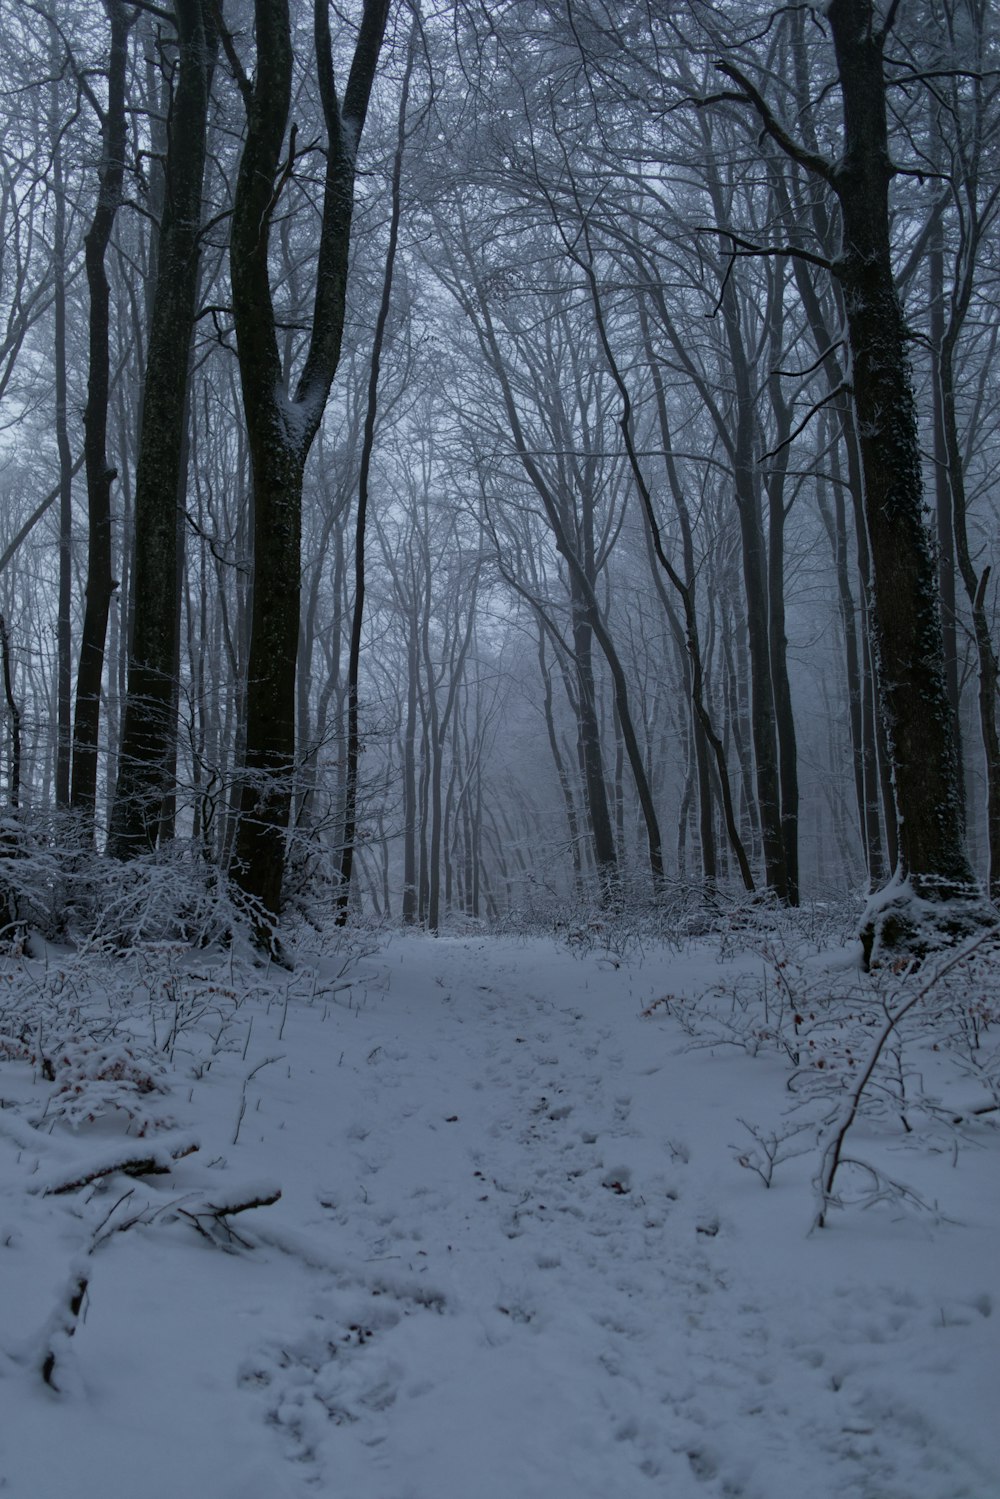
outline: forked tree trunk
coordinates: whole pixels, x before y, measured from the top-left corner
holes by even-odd
[[[301,504],[304,466],[324,412],[340,356],[343,331],[356,158],[391,0],[366,0],[342,106],[334,84],[328,0],[314,0],[314,26],[318,80],[327,135],[326,161],[314,304],[308,351],[293,392],[289,391],[279,349],[268,256],[271,223],[282,191],[295,169],[295,130],[291,132],[286,163],[281,162],[291,101],[293,57],[288,0],[255,0],[256,70],[252,83],[243,72],[231,37],[223,35],[227,53],[239,81],[247,112],[247,132],[235,188],[230,255],[234,319],[253,477],[254,529],[254,579],[247,689],[246,750],[232,876],[253,910],[257,940],[270,943],[280,913],[285,850],[295,771],[295,673],[299,631]]]

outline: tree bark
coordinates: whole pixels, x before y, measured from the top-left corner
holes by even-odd
[[[73,467],[68,430],[66,322],[66,194],[58,105],[58,85],[52,84],[51,132],[53,141],[53,194],[55,199],[53,232],[55,424],[59,467],[59,581],[58,585],[55,785],[56,808],[67,809],[70,802],[72,723],[72,485]]]
[[[953,712],[946,686],[943,641],[934,558],[922,515],[923,493],[915,409],[902,310],[893,280],[889,235],[888,189],[893,173],[888,144],[883,54],[886,34],[876,26],[871,0],[834,0],[829,9],[844,107],[844,154],[832,177],[843,218],[843,242],[835,271],[844,289],[852,362],[852,380],[865,482],[865,510],[871,550],[878,673],[896,793],[900,877],[909,878],[918,894],[941,899],[967,892],[975,883],[964,847]]]
[[[88,503],[88,559],[84,614],[77,679],[73,737],[71,806],[91,829],[95,818],[100,716],[100,701],[109,610],[114,587],[111,562],[111,489],[116,473],[107,456],[107,432],[110,382],[110,297],[105,258],[122,196],[126,142],[125,90],[128,34],[132,22],[123,0],[103,0],[111,28],[107,102],[102,123],[102,152],[98,175],[98,199],[85,241],[86,272],[90,295],[88,396],[84,414],[84,442]]]
[[[198,281],[199,241],[210,91],[218,39],[207,0],[174,0],[179,47],[179,72],[170,118],[165,175],[165,198],[156,259],[158,268],[152,312],[136,480],[135,507],[134,616],[115,803],[112,811],[109,851],[121,859],[155,846],[176,728],[176,675],[180,633],[178,581],[182,538],[178,523],[183,488],[189,359]]]
[[[254,579],[247,689],[246,745],[232,877],[252,909],[257,940],[270,944],[281,911],[285,848],[295,773],[295,674],[299,627],[301,504],[304,465],[322,417],[339,360],[343,335],[356,158],[391,0],[365,0],[359,33],[342,106],[334,85],[327,0],[315,0],[314,23],[318,76],[327,136],[326,163],[314,303],[308,351],[293,393],[288,392],[279,349],[268,261],[270,230],[278,200],[295,164],[295,132],[293,127],[284,166],[281,161],[291,101],[293,58],[288,0],[255,0],[257,56],[253,83],[242,73],[231,38],[223,37],[247,108],[247,130],[234,197],[230,257],[234,318],[253,478],[254,530]]]
[[[358,485],[358,504],[355,532],[355,586],[348,665],[347,694],[347,730],[344,816],[341,843],[340,881],[336,894],[335,923],[342,926],[347,922],[357,829],[358,781],[360,750],[359,713],[359,687],[362,631],[365,596],[365,549],[371,461],[374,449],[382,350],[391,306],[393,280],[401,214],[401,181],[406,132],[406,112],[418,36],[418,21],[415,14],[409,42],[399,105],[396,147],[392,166],[389,235],[382,289],[373,340]]]
[[[874,899],[863,922],[861,936],[866,962],[896,952],[919,956],[929,946],[996,922],[996,915],[981,896],[965,851],[954,716],[947,689],[935,560],[923,517],[923,491],[916,414],[903,315],[894,280],[890,245],[889,186],[895,172],[889,152],[884,51],[895,4],[885,25],[878,24],[872,0],[832,0],[827,12],[832,31],[843,110],[843,153],[837,165],[797,144],[773,116],[759,92],[729,63],[719,65],[758,112],[764,128],[788,154],[829,184],[839,200],[842,224],[841,250],[832,267],[844,293],[871,560],[873,645],[895,799],[898,846],[895,893]]]

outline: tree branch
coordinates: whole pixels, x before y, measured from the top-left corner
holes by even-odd
[[[773,449],[761,455],[761,462],[774,457],[793,442],[801,433],[816,414],[828,404],[843,394],[851,394],[851,386],[845,382],[839,385],[811,407],[809,411],[793,432]]]
[[[809,171],[820,177],[831,186],[835,186],[835,175],[833,167],[825,158],[807,149],[795,140],[776,119],[760,93],[745,75],[731,63],[723,61],[715,64],[716,70],[736,83],[740,91],[735,101],[751,104],[756,111],[764,130],[779,146],[785,154]]]

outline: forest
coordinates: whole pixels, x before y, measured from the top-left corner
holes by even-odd
[[[867,945],[913,948],[924,925],[966,933],[989,921],[1000,876],[1000,749],[996,719],[996,267],[999,111],[996,20],[986,3],[788,5],[366,3],[335,19],[326,5],[104,2],[98,6],[4,5],[0,423],[5,815],[4,897],[11,926],[56,931],[95,918],[94,856],[118,862],[117,882],[167,868],[195,904],[224,887],[266,946],[288,911],[343,922],[359,912],[426,928],[657,906],[682,923],[742,892],[781,905],[883,891],[866,913]]]
[[[1000,1462],[993,1311],[1000,1302],[1000,765],[997,548],[1000,510],[1000,11],[986,0],[155,0],[0,0],[0,1489],[5,1499],[309,1499],[995,1499]]]

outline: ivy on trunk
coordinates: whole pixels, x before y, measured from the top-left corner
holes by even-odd
[[[946,685],[943,636],[934,555],[926,525],[915,405],[904,318],[893,275],[890,239],[889,187],[895,172],[889,149],[884,52],[898,6],[894,0],[881,23],[871,0],[834,0],[828,9],[843,107],[843,152],[836,164],[797,143],[775,117],[757,89],[730,63],[718,65],[739,90],[724,97],[753,105],[765,130],[788,155],[828,184],[840,205],[842,233],[840,252],[830,266],[843,291],[851,359],[851,379],[863,473],[865,518],[872,566],[872,620],[879,691],[893,781],[898,840],[897,891],[874,899],[861,929],[866,959],[896,950],[918,953],[934,936],[925,929],[937,927],[950,939],[996,917],[981,897],[965,848],[954,713]]]

